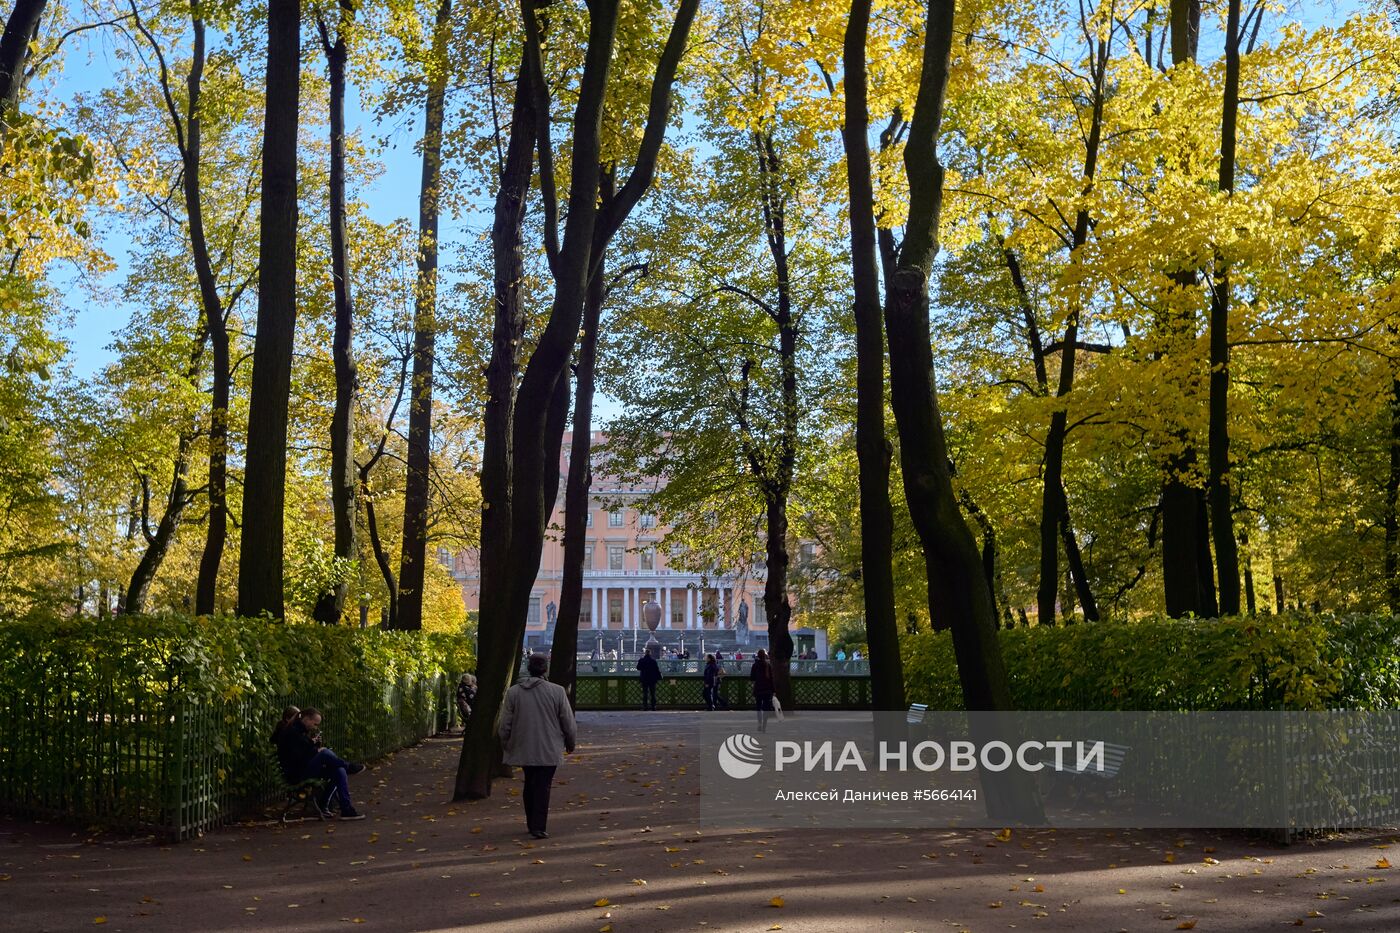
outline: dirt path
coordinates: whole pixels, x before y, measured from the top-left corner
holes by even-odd
[[[1283,848],[1235,834],[1161,831],[1019,831],[1003,841],[992,831],[716,832],[697,829],[699,789],[686,771],[699,750],[680,739],[694,714],[581,714],[580,751],[559,771],[548,840],[533,842],[523,831],[518,780],[499,782],[493,799],[466,804],[447,803],[460,740],[440,737],[391,757],[351,782],[369,819],[361,823],[236,826],[172,847],[80,833],[50,825],[0,820],[0,931],[113,930],[145,931],[452,931],[476,928],[499,931],[785,930],[818,933],[841,930],[938,931],[1068,930],[1081,931],[1257,930],[1400,931],[1400,863],[1396,833],[1369,834]]]

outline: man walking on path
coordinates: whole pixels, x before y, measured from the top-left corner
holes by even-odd
[[[547,823],[551,785],[556,768],[561,764],[565,753],[573,754],[576,743],[576,723],[564,688],[548,681],[543,676],[548,668],[548,660],[543,654],[532,654],[527,661],[527,674],[507,691],[498,731],[503,745],[504,763],[522,767],[524,774],[523,800],[528,831],[536,839],[547,838]]]
[[[656,687],[661,678],[661,674],[658,662],[651,656],[650,652],[645,652],[639,659],[636,666],[639,672],[642,689],[642,710],[656,710]]]

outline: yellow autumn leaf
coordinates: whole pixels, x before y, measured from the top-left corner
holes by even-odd
[[[781,908],[785,906],[785,899],[781,896],[776,896],[770,899],[769,906],[776,908]]]
[[[1012,829],[1008,828],[1004,828],[996,833],[995,837],[998,841],[1007,842],[1011,840],[1012,836]]]
[[[1378,869],[1388,869],[1392,867],[1387,858],[1383,857],[1378,859],[1375,866]]]
[[[605,897],[601,897],[594,902],[593,907],[605,907],[609,905],[609,900]]]
[[[96,916],[93,920],[93,924],[104,924],[108,922],[106,916]]]
[[[1198,920],[1192,919],[1190,920],[1185,920],[1177,925],[1176,929],[1181,930],[1190,930],[1195,928]]]

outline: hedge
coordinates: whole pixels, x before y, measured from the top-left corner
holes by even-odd
[[[197,619],[168,615],[140,617],[0,620],[0,809],[24,814],[48,814],[182,838],[246,813],[279,796],[281,785],[267,734],[287,703],[320,707],[327,744],[349,759],[371,759],[417,741],[449,723],[453,679],[473,666],[466,639],[454,636],[391,632],[226,617]]]
[[[1289,615],[1208,620],[1163,618],[1003,630],[1000,638],[1014,705],[1025,710],[1141,710],[1383,709],[1400,707],[1400,618],[1388,616]],[[903,660],[908,699],[938,709],[962,709],[962,700],[950,637],[947,632],[912,635],[903,640]]]

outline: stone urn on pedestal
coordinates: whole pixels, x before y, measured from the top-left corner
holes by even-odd
[[[660,624],[662,617],[662,607],[653,600],[649,600],[641,609],[642,620],[651,634],[645,646],[645,651],[653,658],[659,660],[661,655],[661,646],[654,634]]]

